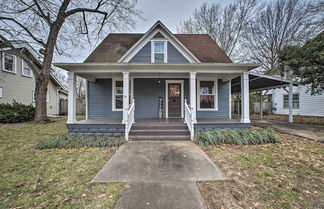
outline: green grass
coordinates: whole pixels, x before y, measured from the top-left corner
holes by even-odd
[[[224,144],[216,146],[200,146],[206,153],[220,168],[227,176],[229,180],[222,182],[203,182],[199,183],[199,188],[202,195],[208,208],[292,208],[324,208],[324,186],[323,182],[324,170],[324,162],[323,158],[324,148],[324,144],[301,138],[284,134],[280,134],[282,139],[281,143],[272,143],[260,145],[243,146],[239,146],[231,144]]]
[[[44,149],[63,148],[71,148],[92,147],[116,147],[121,145],[127,141],[123,138],[119,137],[99,136],[64,136],[62,137],[58,137],[53,139],[49,139],[44,141],[39,142],[36,147],[38,149]]]
[[[246,145],[261,144],[272,143],[276,143],[281,141],[281,137],[274,132],[273,130],[269,129],[264,129],[254,130],[250,129],[240,130],[236,130],[222,129],[224,130],[208,131],[200,131],[196,133],[195,137],[195,141],[200,145],[209,146],[207,145],[227,144]]]
[[[38,143],[46,140],[65,136],[67,133],[65,120],[46,124],[26,124],[10,127],[0,131],[0,208],[113,208],[120,196],[123,188],[123,184],[117,183],[90,183],[96,174],[115,152],[117,148],[113,147],[101,148],[56,149],[46,149],[40,150],[35,148]]]

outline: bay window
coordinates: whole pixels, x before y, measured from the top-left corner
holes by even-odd
[[[205,79],[207,80],[198,80],[198,89],[197,87],[198,93],[197,92],[198,97],[198,110],[217,110],[217,80],[211,80]]]

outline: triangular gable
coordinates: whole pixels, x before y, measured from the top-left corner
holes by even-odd
[[[157,39],[158,38],[166,38],[159,32],[157,33],[156,34],[153,38]]]
[[[132,46],[119,60],[118,62],[129,62],[149,41],[157,36],[161,36],[168,39],[177,50],[181,52],[181,53],[189,62],[194,63],[200,63],[200,60],[193,55],[165,26],[159,21],[157,21],[145,34],[145,35]]]

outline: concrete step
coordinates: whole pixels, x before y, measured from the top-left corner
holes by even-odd
[[[158,125],[148,125],[150,126],[144,125],[146,126],[142,125],[133,125],[132,128],[132,130],[188,130],[187,126],[185,125],[172,125],[174,126],[168,125],[169,126],[162,125],[164,126]]]
[[[167,129],[165,130],[132,130],[130,131],[130,135],[156,135],[160,136],[173,135],[171,136],[178,135],[188,135],[190,134],[188,130],[189,129]]]
[[[168,135],[167,136],[155,135],[130,135],[130,139],[134,141],[179,141],[190,140],[190,135],[176,135],[172,136]]]

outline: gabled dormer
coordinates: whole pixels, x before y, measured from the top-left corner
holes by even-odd
[[[201,63],[180,41],[159,21],[143,35],[143,37],[136,42],[121,58],[118,62],[128,62],[151,63]]]

